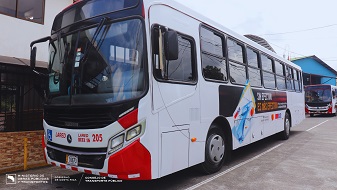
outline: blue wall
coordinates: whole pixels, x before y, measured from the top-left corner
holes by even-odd
[[[315,60],[309,57],[307,58],[301,59],[292,61],[292,62],[301,67],[303,72],[306,73],[315,74],[317,75],[330,76],[334,78],[324,78],[324,76],[321,80],[321,84],[329,84],[337,86],[336,85],[336,74],[335,74],[325,67]]]

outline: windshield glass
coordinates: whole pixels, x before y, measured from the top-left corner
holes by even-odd
[[[330,102],[332,99],[331,89],[330,86],[311,86],[305,88],[305,101],[308,103],[328,102]]]
[[[51,42],[50,48],[49,75],[49,88],[47,104],[70,104],[74,105],[93,104],[101,104],[112,103],[137,97],[141,95],[145,88],[144,73],[143,48],[143,37],[142,22],[138,19],[129,20],[116,23],[107,23],[103,18],[98,26],[75,33],[66,35],[59,34],[57,39]]]

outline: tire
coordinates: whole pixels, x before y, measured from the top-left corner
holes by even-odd
[[[310,114],[310,117],[313,117],[314,115],[315,114]]]
[[[212,126],[209,131],[207,136],[205,148],[205,160],[200,166],[202,167],[200,167],[203,173],[210,174],[214,173],[220,170],[222,167],[226,159],[227,160],[228,159],[230,150],[226,141],[224,133],[219,127]]]
[[[290,115],[287,113],[285,113],[284,124],[284,130],[279,133],[280,138],[283,140],[285,140],[289,139],[290,133],[291,123],[290,119]]]

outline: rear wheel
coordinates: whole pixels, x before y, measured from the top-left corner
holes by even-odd
[[[279,133],[281,134],[279,134],[281,139],[283,140],[287,140],[289,138],[290,134],[291,123],[290,119],[290,115],[287,113],[285,113],[284,124],[284,130]]]
[[[201,168],[203,172],[209,174],[214,173],[220,170],[222,167],[225,161],[229,155],[229,151],[226,145],[226,141],[224,133],[219,127],[212,126],[208,133],[206,142],[205,153],[205,161],[201,164]]]

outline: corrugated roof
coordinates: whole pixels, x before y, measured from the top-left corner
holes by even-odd
[[[314,55],[310,56],[295,58],[291,59],[292,63],[294,61],[310,58],[313,59],[317,62],[319,63],[326,68],[332,72],[336,75],[337,75],[337,71],[335,70],[323,61],[316,56]]]
[[[30,60],[26,59],[13,57],[3,56],[0,55],[0,63],[16,65],[26,66],[30,66]],[[39,68],[46,68],[48,67],[48,63],[46,62],[40,61],[36,61],[36,67]]]

